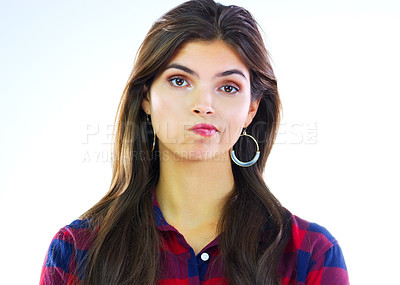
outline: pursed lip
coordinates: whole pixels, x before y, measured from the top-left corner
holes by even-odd
[[[205,137],[209,137],[212,136],[218,132],[217,128],[214,125],[210,124],[200,123],[202,124],[198,124],[189,129],[190,130],[194,132],[195,134],[200,135]]]
[[[218,131],[216,127],[214,125],[210,124],[200,123],[202,124],[198,124],[189,129],[190,130],[200,130],[198,129],[211,130]]]

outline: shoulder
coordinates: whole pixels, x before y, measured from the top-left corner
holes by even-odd
[[[89,249],[93,240],[96,231],[90,228],[88,220],[75,220],[75,221],[59,230],[52,240],[50,248],[63,248],[66,250],[68,249],[85,250]]]
[[[42,270],[41,279],[40,284],[73,284],[79,279],[78,274],[76,271],[78,265],[84,261],[87,251],[90,247],[97,231],[90,228],[88,220],[75,220],[75,221],[59,230],[53,238],[50,244]]]
[[[282,276],[291,282],[304,282],[304,284],[313,284],[334,285],[338,284],[343,285],[348,284],[348,277],[347,270],[342,252],[339,243],[327,229],[317,224],[306,221],[290,213],[291,225],[291,236],[286,247],[280,263],[279,271]]]
[[[321,255],[327,250],[336,244],[337,244],[337,241],[331,234],[327,229],[315,223],[311,223],[296,216],[291,214],[291,227],[292,231],[291,240],[288,245],[287,250],[291,251],[300,250],[305,251],[303,252],[311,253],[315,256]]]

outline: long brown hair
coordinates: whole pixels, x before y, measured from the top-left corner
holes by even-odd
[[[258,140],[261,154],[259,159],[255,165],[243,168],[231,163],[235,182],[235,190],[227,200],[219,222],[219,245],[225,268],[225,272],[230,284],[280,284],[277,267],[290,233],[290,223],[286,212],[269,190],[264,181],[262,175],[266,162],[276,136],[280,115],[280,101],[277,89],[277,83],[257,24],[251,14],[243,8],[235,6],[226,6],[216,3],[212,0],[192,0],[184,3],[170,11],[153,24],[141,46],[131,75],[123,94],[116,119],[117,123],[114,151],[113,177],[109,192],[92,208],[83,215],[98,232],[87,256],[84,266],[84,279],[81,284],[111,285],[116,284],[157,284],[160,261],[160,240],[153,216],[152,191],[159,179],[159,160],[158,147],[151,151],[153,140],[153,131],[141,106],[146,90],[150,87],[158,71],[183,44],[195,40],[209,41],[222,40],[237,52],[250,71],[251,91],[252,100],[260,100],[258,112],[246,131]],[[254,147],[248,140],[240,139],[234,146],[235,152],[239,154],[241,160],[250,160],[254,154]]]

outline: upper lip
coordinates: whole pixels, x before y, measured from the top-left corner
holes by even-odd
[[[190,130],[203,129],[216,130],[217,132],[217,128],[214,125],[210,124],[209,124],[202,123],[198,124],[189,129]]]

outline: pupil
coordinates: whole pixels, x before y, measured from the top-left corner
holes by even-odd
[[[232,87],[230,86],[225,86],[225,91],[227,92],[231,92],[232,91]]]
[[[176,81],[177,85],[182,85],[183,84],[183,80],[181,79],[177,79]]]

